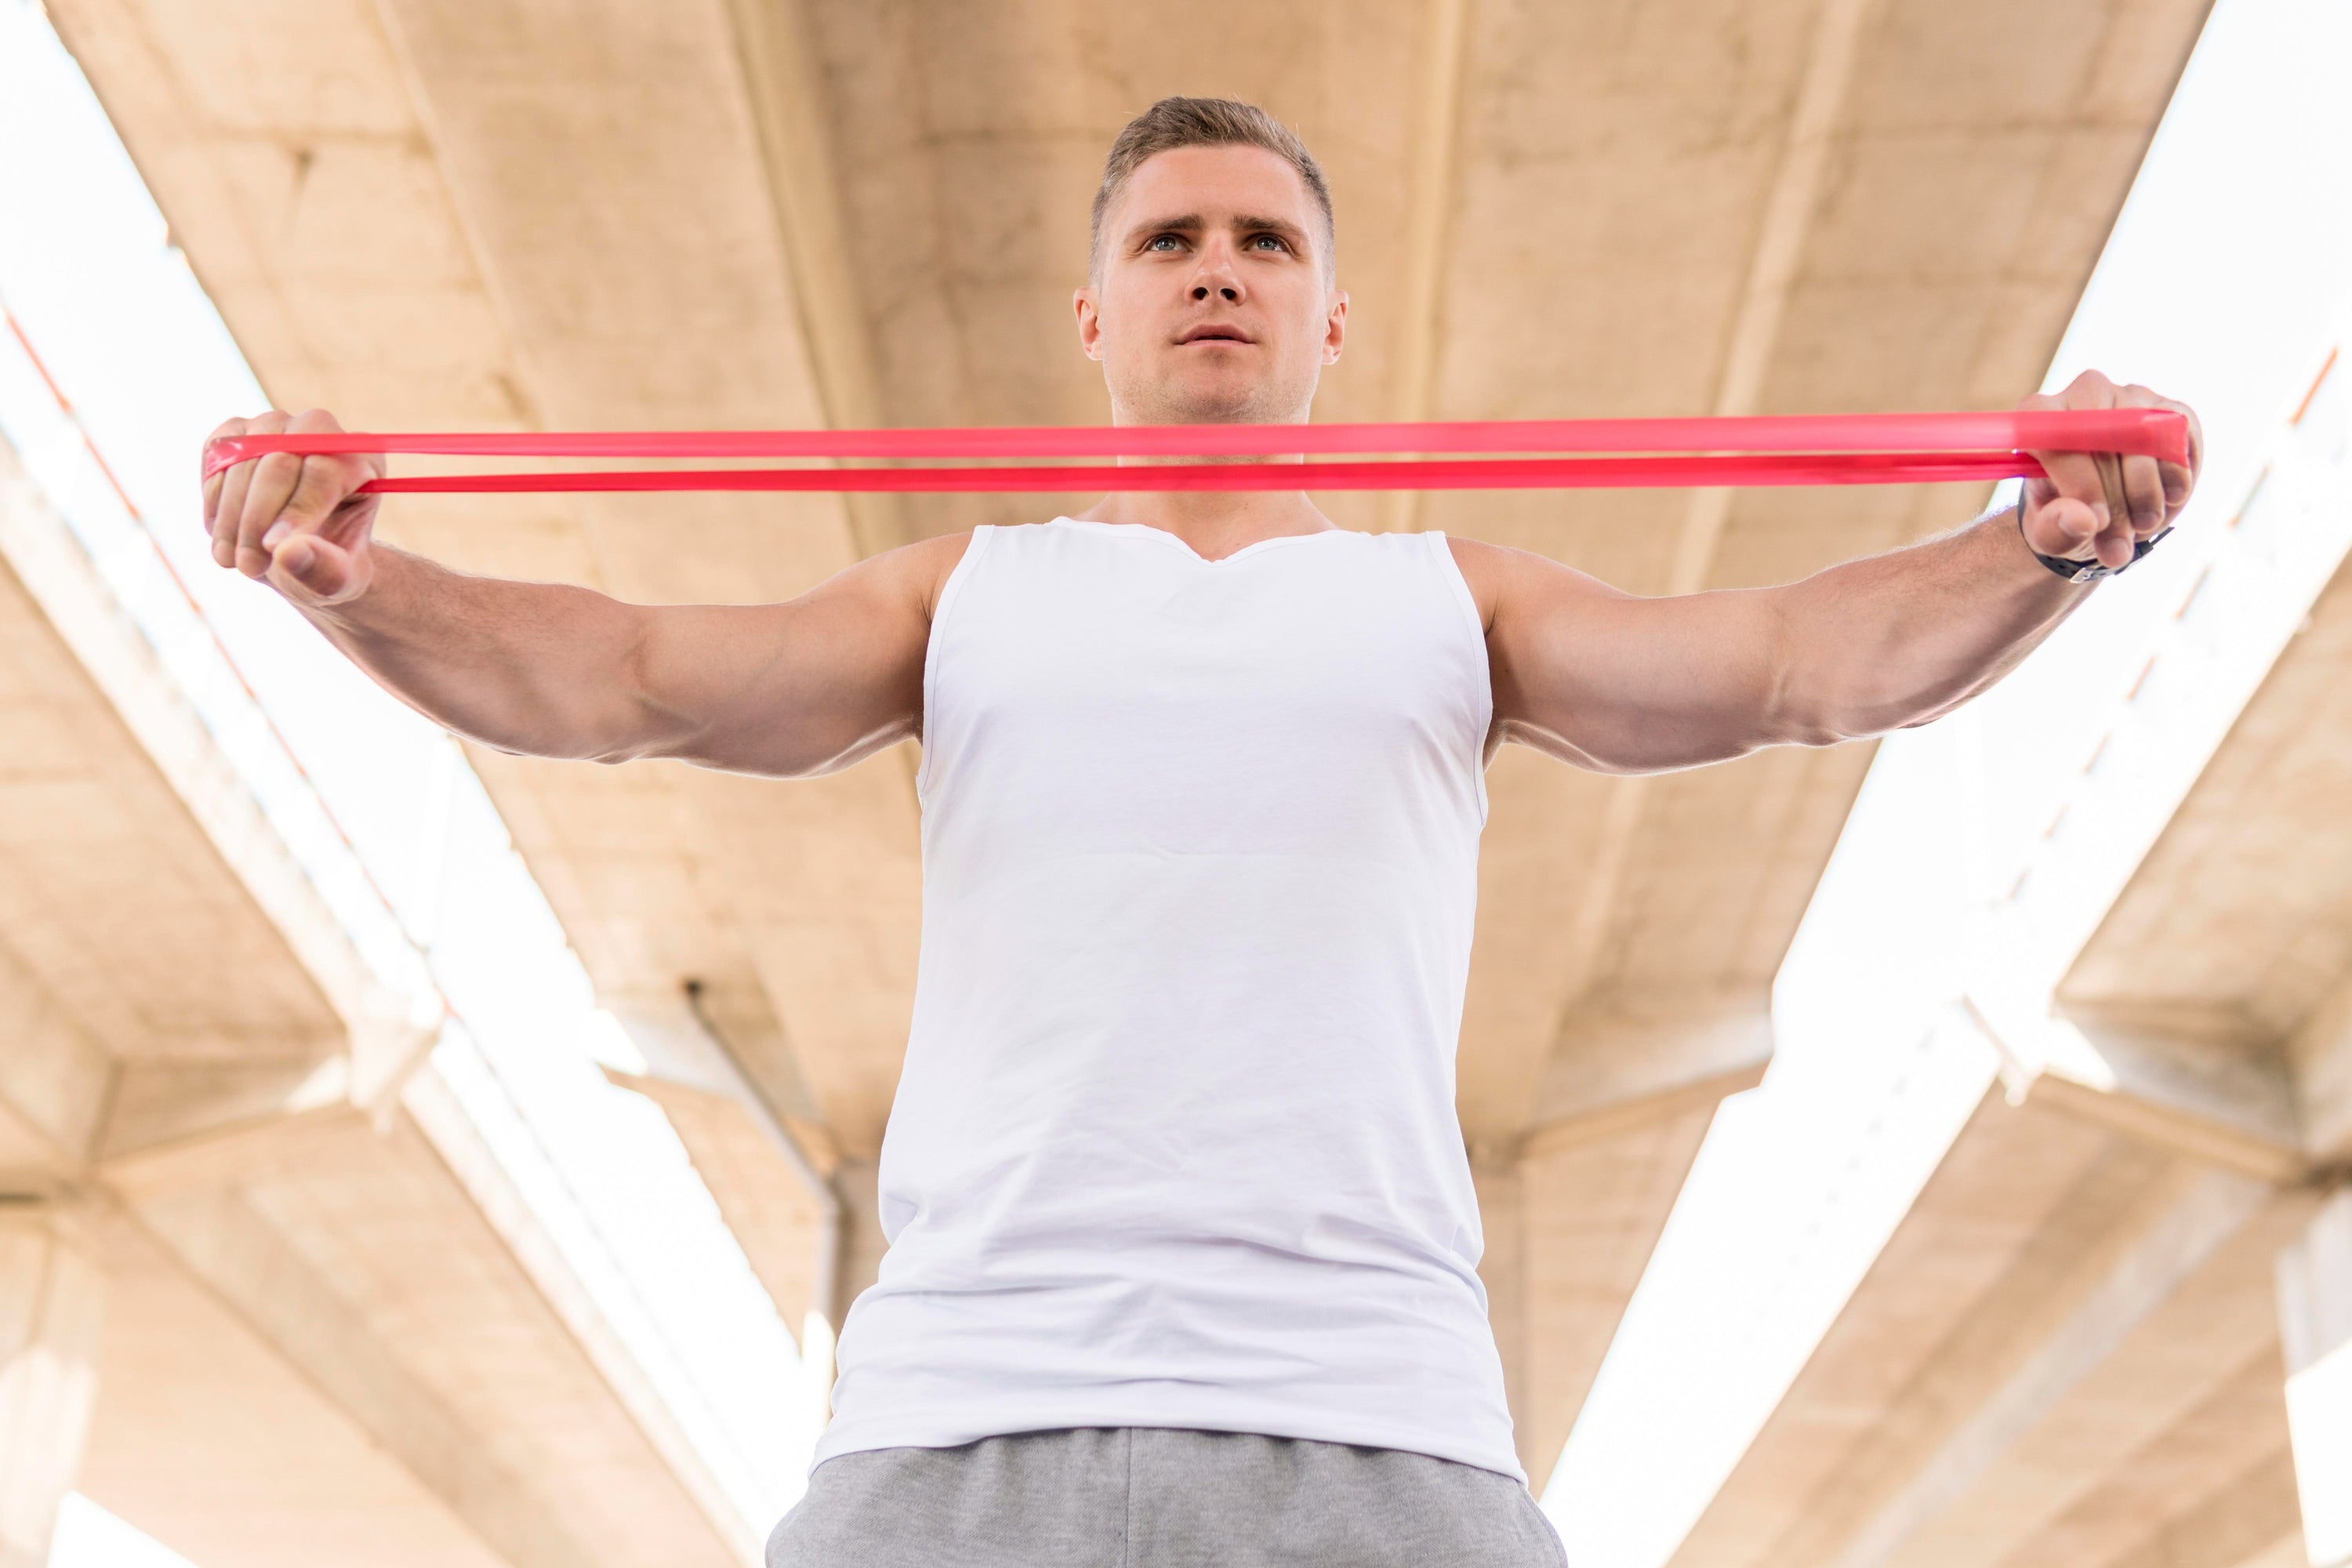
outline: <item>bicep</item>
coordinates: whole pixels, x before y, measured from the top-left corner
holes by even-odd
[[[646,752],[730,771],[787,778],[833,772],[915,733],[919,723],[932,594],[961,554],[965,536],[953,536],[883,553],[846,569],[796,599],[775,605],[676,606],[650,611],[633,667],[638,700],[656,712],[659,742]]]
[[[1793,736],[1780,733],[1779,616],[1769,590],[1727,590],[1652,599],[1630,595],[1546,558],[1517,552],[1496,552],[1486,574],[1492,584],[1488,642],[1499,734],[1580,765],[1613,773],[1666,771],[1727,759]]]

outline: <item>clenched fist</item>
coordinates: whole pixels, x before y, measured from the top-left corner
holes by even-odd
[[[361,486],[385,472],[382,455],[311,456],[275,453],[236,464],[203,481],[205,516],[215,563],[267,582],[297,605],[325,606],[350,601],[366,591],[373,573],[370,539],[378,497],[355,494]],[[315,409],[295,416],[273,410],[250,419],[231,419],[215,430],[209,441],[242,435],[339,433],[342,427],[326,412]]]
[[[2031,396],[2019,405],[2021,410],[2041,411],[2147,407],[2169,409],[2188,416],[2189,430],[2189,464],[2184,466],[2141,456],[2118,457],[2074,452],[2033,452],[2047,475],[2026,480],[2021,527],[2032,550],[2045,555],[2120,567],[2131,562],[2137,543],[2161,533],[2181,511],[2192,491],[2202,454],[2202,434],[2192,410],[2137,384],[2119,386],[2096,371],[2085,371],[2056,396]]]

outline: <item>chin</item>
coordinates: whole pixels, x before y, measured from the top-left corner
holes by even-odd
[[[1150,395],[1129,402],[1151,423],[1276,423],[1288,421],[1300,401],[1287,390],[1259,380],[1223,376],[1171,375],[1150,390]]]

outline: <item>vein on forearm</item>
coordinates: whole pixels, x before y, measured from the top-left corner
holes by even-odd
[[[2010,509],[2002,509],[1936,539],[1825,571],[1791,586],[1779,596],[1783,653],[1779,691],[1785,721],[1801,740],[1860,739],[1928,722],[1991,686],[2032,652],[2088,595],[2037,565],[2016,535]]]
[[[324,635],[387,690],[439,724],[503,752],[604,760],[656,715],[646,710],[638,682],[629,678],[644,618],[640,610],[582,587],[472,577],[379,544],[375,582],[352,604],[307,612]]]

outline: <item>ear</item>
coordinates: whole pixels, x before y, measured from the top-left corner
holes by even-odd
[[[1101,329],[1098,311],[1098,300],[1095,288],[1091,283],[1074,291],[1073,300],[1081,348],[1089,359],[1098,361],[1103,357],[1100,343]]]
[[[1346,291],[1334,289],[1328,294],[1326,331],[1323,342],[1322,363],[1328,366],[1338,363],[1343,348],[1349,297]]]

